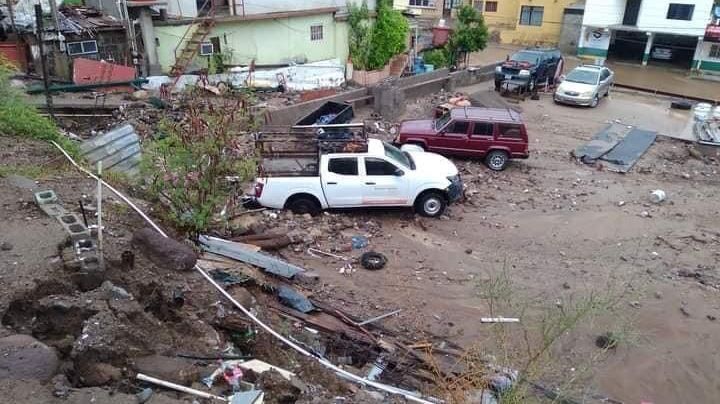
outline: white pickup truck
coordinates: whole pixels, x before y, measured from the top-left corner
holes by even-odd
[[[429,217],[438,217],[443,213],[447,205],[459,199],[463,193],[463,185],[456,166],[446,158],[437,154],[420,151],[402,151],[390,144],[376,139],[364,139],[358,148],[356,142],[343,147],[332,147],[330,151],[323,152],[316,144],[314,152],[305,153],[285,151],[261,150],[261,172],[256,180],[254,192],[257,202],[262,206],[279,209],[289,209],[296,213],[318,214],[322,209],[385,206],[413,207],[419,214]],[[299,170],[288,169],[288,162],[303,168]]]

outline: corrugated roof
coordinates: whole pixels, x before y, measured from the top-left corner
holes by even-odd
[[[59,24],[60,31],[64,33],[71,33],[80,34],[84,32],[93,34],[97,31],[108,30],[124,29],[123,22],[111,16],[104,14],[96,9],[88,7],[74,7],[62,6],[58,13]]]

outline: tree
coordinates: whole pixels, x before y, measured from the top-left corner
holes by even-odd
[[[408,23],[401,13],[393,9],[390,0],[378,0],[377,7],[377,17],[374,25],[370,23],[369,12],[366,1],[363,1],[361,7],[350,3],[349,7],[350,47],[350,56],[353,63],[360,70],[373,70],[383,68],[393,56],[405,50],[409,28]]]
[[[488,31],[483,17],[476,9],[469,5],[463,5],[458,12],[457,23],[456,28],[450,37],[447,44],[447,49],[450,59],[450,61],[453,65],[459,53],[463,52],[467,53],[481,50],[486,47],[488,39]]]
[[[377,19],[373,29],[371,45],[371,51],[368,59],[369,69],[379,69],[384,67],[393,56],[402,52],[406,49],[407,40],[407,36],[409,29],[409,24],[399,11],[393,9],[391,0],[378,0],[377,5]]]

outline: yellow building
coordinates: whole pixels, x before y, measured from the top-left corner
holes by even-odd
[[[492,1],[472,0],[473,6],[482,11],[492,39],[505,44],[513,44],[529,46],[536,45],[554,45],[558,43],[562,26],[564,9],[579,0],[498,0]]]

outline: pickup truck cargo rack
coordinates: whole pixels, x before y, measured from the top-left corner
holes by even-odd
[[[257,154],[259,158],[259,175],[263,177],[284,176],[317,176],[320,156],[329,153],[361,153],[369,151],[364,122],[353,124],[319,125],[298,125],[290,127],[277,127],[267,126],[255,134],[255,143]]]

